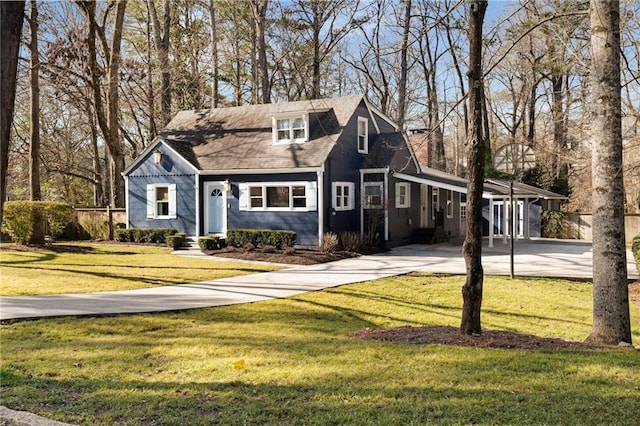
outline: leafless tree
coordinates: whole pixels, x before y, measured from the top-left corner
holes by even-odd
[[[468,78],[469,93],[468,97],[470,116],[468,139],[468,172],[466,237],[462,248],[466,266],[466,281],[462,289],[463,300],[462,317],[460,329],[461,333],[469,335],[482,333],[481,322],[481,309],[483,289],[482,244],[482,197],[484,182],[486,144],[483,132],[483,119],[482,115],[483,103],[482,87],[483,83],[482,49],[483,22],[488,0],[473,0],[468,2],[469,65]]]
[[[618,0],[590,0],[591,48],[592,53],[591,70],[592,100],[591,127],[593,156],[592,160],[593,264],[593,329],[587,340],[591,342],[614,344],[621,342],[632,343],[630,320],[626,260],[622,158],[621,93],[620,72],[620,6]]]
[[[6,197],[9,145],[14,108],[18,59],[22,27],[25,11],[25,1],[8,1],[0,2],[0,47],[0,52],[2,59],[0,63],[0,91],[2,95],[0,99],[0,223],[2,223],[4,204]]]

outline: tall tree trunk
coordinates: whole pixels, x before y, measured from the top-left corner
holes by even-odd
[[[555,154],[552,161],[552,169],[554,181],[556,181],[563,176],[563,171],[566,161],[564,160],[566,148],[566,135],[564,105],[564,75],[553,74],[551,77],[552,89],[552,107],[553,129],[555,148]]]
[[[484,177],[486,145],[483,134],[483,102],[482,87],[483,83],[482,54],[482,32],[484,16],[487,6],[487,0],[473,0],[468,3],[469,68],[468,75],[469,92],[468,97],[470,116],[469,131],[467,141],[469,146],[468,161],[469,171],[467,191],[467,209],[466,234],[463,246],[463,251],[466,267],[466,282],[462,288],[463,304],[460,330],[463,335],[481,334],[481,309],[483,286],[483,269],[481,260],[482,242],[482,197]]]
[[[114,207],[124,207],[125,202],[124,185],[124,179],[121,173],[124,169],[124,153],[119,134],[118,103],[118,71],[120,63],[120,49],[126,4],[126,0],[118,0],[111,46],[108,50],[108,70],[107,111],[106,113],[103,101],[97,61],[96,36],[98,29],[96,18],[96,2],[90,1],[77,2],[87,16],[89,27],[88,41],[89,65],[91,76],[91,83],[97,120],[109,152],[111,166],[108,180],[110,184],[110,204]],[[106,40],[102,39],[103,44],[106,44]]]
[[[30,76],[31,94],[30,153],[29,162],[30,184],[30,200],[41,200],[40,167],[40,99],[39,73],[40,67],[38,41],[38,10],[36,0],[31,0],[30,5],[30,16],[28,20],[30,29],[30,44],[29,44],[31,60]]]
[[[30,0],[30,15],[27,20],[29,24],[30,32],[30,40],[29,44],[30,58],[30,96],[31,100],[30,111],[30,130],[29,163],[30,199],[36,201],[41,200],[40,168],[40,97],[39,76],[40,64],[39,59],[38,36],[38,10],[36,0]],[[37,214],[34,221],[32,234],[30,238],[30,244],[44,244],[45,238],[45,231],[44,218]]]
[[[620,6],[618,0],[591,0],[590,7],[592,61],[591,65],[592,109],[591,118],[592,154],[593,268],[593,329],[587,341],[609,344],[623,342],[632,343],[631,336],[626,260],[624,220],[624,192],[622,166],[621,94],[620,71]]]
[[[170,42],[171,10],[171,0],[164,0],[164,21],[162,26],[160,23],[154,1],[152,0],[147,0],[147,6],[150,13],[153,25],[154,41],[159,61],[161,76],[161,126],[163,127],[172,119],[171,108],[171,72],[169,56]]]
[[[210,17],[210,27],[211,47],[212,55],[211,62],[212,72],[211,95],[212,98],[211,103],[211,108],[217,108],[219,100],[219,66],[218,43],[215,8],[214,0],[209,0],[208,6]]]
[[[112,184],[111,205],[115,207],[125,207],[125,190],[124,179],[121,173],[125,170],[124,150],[119,130],[119,98],[118,94],[119,84],[119,69],[121,61],[121,43],[123,31],[124,17],[126,6],[126,0],[119,0],[117,4],[116,17],[113,32],[109,58],[108,79],[108,110],[109,130],[108,145],[110,150],[112,166],[111,169],[113,186]]]
[[[528,124],[526,137],[527,145],[531,147],[535,147],[535,134],[536,112],[537,90],[538,83],[537,80],[532,85],[530,89],[529,101],[528,106]]]
[[[9,144],[13,117],[16,88],[17,69],[21,35],[25,11],[25,0],[19,1],[0,1],[0,58],[0,94],[0,150],[0,223],[2,223],[6,194],[8,167]]]
[[[153,82],[153,69],[151,48],[152,44],[151,25],[151,15],[148,7],[147,9],[146,35],[147,59],[147,85],[146,89],[147,93],[147,106],[149,115],[148,120],[148,130],[147,128],[149,142],[154,139],[157,134],[157,128],[155,118],[156,118]]]
[[[105,206],[106,202],[104,195],[104,191],[102,175],[102,165],[99,152],[97,127],[96,124],[95,114],[92,108],[89,97],[87,97],[84,102],[84,107],[90,127],[91,133],[91,144],[93,156],[93,160],[94,176],[93,180],[94,194],[94,206],[99,207]]]
[[[314,0],[311,3],[313,14],[312,32],[313,30],[312,41],[313,49],[312,72],[312,84],[311,99],[317,99],[321,97],[320,90],[320,33],[322,26],[322,21],[321,16],[324,5],[322,1]]]
[[[262,95],[262,103],[271,103],[269,78],[266,51],[265,33],[266,19],[266,13],[268,4],[268,0],[251,0],[250,5],[254,20],[255,34],[255,44],[257,52],[257,62],[259,74],[261,95]]]
[[[401,49],[400,53],[401,57],[400,74],[398,86],[398,108],[397,123],[400,130],[403,131],[404,127],[406,111],[407,85],[408,66],[407,59],[408,47],[409,43],[408,39],[411,26],[411,10],[412,4],[411,0],[404,0],[405,6],[405,13],[403,23],[403,31]]]

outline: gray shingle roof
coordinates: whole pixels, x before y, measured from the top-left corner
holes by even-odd
[[[167,141],[171,146],[199,169],[207,171],[245,169],[277,169],[307,167],[321,167],[345,126],[363,99],[363,94],[346,97],[284,103],[280,104],[265,104],[205,110],[180,111],[160,133],[159,137]],[[277,115],[297,112],[308,112],[311,131],[309,141],[302,144],[272,144],[272,117]]]

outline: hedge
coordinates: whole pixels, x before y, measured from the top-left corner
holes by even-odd
[[[127,229],[116,229],[114,233],[114,237],[116,241],[123,242],[148,243],[155,243],[160,244],[167,243],[167,236],[175,235],[178,231],[173,228],[131,228]]]
[[[45,234],[54,240],[60,236],[68,225],[73,221],[74,213],[73,207],[68,204],[60,202],[42,201],[6,201],[4,206],[2,230],[11,236],[12,240],[20,244],[35,243],[43,243]],[[39,221],[44,232],[41,236],[33,234]]]
[[[186,240],[186,234],[182,233],[174,233],[176,234],[166,236],[166,241],[169,246],[175,250],[181,248]]]
[[[640,234],[638,234],[633,238],[632,243],[632,251],[635,259],[637,271],[640,272]]]
[[[201,251],[211,250],[215,250],[220,249],[226,247],[226,240],[218,236],[209,236],[207,237],[202,237],[198,239],[198,244]]]
[[[242,247],[248,244],[252,244],[256,247],[259,247],[268,245],[273,246],[279,249],[295,246],[297,238],[297,233],[289,230],[252,229],[231,229],[227,231],[227,244],[236,247]]]

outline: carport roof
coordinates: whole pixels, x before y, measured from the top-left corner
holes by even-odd
[[[467,192],[467,180],[459,177],[452,174],[429,168],[423,167],[420,173],[407,173],[395,172],[394,176],[399,179],[419,183],[466,194]],[[567,199],[566,196],[549,191],[519,182],[513,181],[513,191],[514,197],[519,198],[563,199]],[[484,184],[483,193],[483,198],[492,199],[503,199],[509,197],[509,181],[494,179],[486,179]]]

